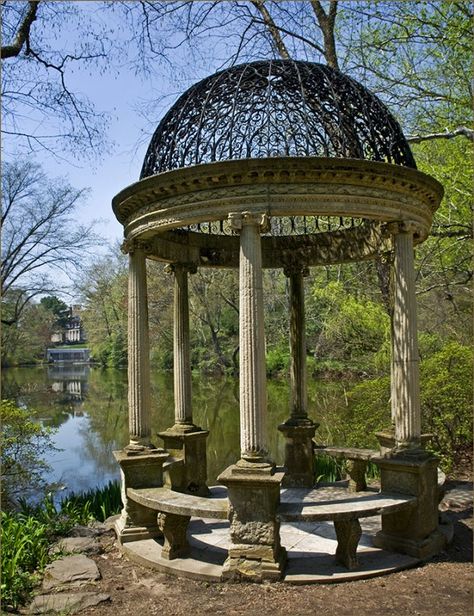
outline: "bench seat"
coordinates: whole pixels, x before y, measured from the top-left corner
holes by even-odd
[[[369,490],[361,492],[348,492],[345,488],[331,487],[320,487],[316,489],[305,490],[306,494],[303,496],[300,489],[298,497],[304,499],[298,503],[296,499],[296,490],[288,489],[281,495],[281,502],[277,514],[280,521],[285,522],[304,521],[308,522],[321,521],[349,520],[394,512],[415,504],[417,499],[413,496],[407,496],[400,494],[392,494]]]
[[[214,487],[210,489],[211,493],[211,497],[204,497],[186,494],[170,490],[169,488],[162,487],[158,488],[127,489],[127,496],[132,500],[146,507],[160,512],[184,516],[214,519],[228,519],[228,502],[226,490],[224,488]]]
[[[278,522],[300,522],[333,521],[337,538],[336,561],[348,569],[357,568],[357,547],[361,535],[360,518],[395,512],[416,503],[416,497],[378,492],[374,490],[352,492],[341,487],[322,485],[314,489],[290,488],[282,490],[277,516]],[[164,487],[156,488],[127,489],[127,496],[136,503],[149,509],[157,511],[158,522],[165,539],[161,554],[166,560],[188,556],[190,549],[186,535],[189,522],[191,517],[228,520],[229,504],[226,488],[217,486],[210,489],[211,497],[203,497],[177,492]]]

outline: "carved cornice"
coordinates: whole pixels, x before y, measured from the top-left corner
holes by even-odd
[[[410,220],[416,227],[414,242],[419,243],[428,236],[434,210],[438,207],[443,189],[436,180],[416,170],[378,162],[355,160],[287,157],[283,158],[240,160],[212,163],[171,171],[145,179],[125,189],[114,198],[114,211],[125,227],[125,250],[141,245],[128,242],[146,237],[146,255],[169,262],[191,261],[210,266],[234,267],[238,252],[238,240],[235,236],[189,231],[185,227],[200,223],[231,219],[236,229],[246,222],[261,224],[270,215],[278,224],[278,217],[297,216],[338,216],[367,221],[356,228],[297,235],[262,237],[262,254],[265,267],[281,267],[287,254],[293,253],[294,258],[309,265],[345,262],[371,258],[389,249],[392,235],[387,225]]]
[[[164,271],[169,274],[174,273],[182,273],[193,274],[197,273],[198,267],[196,263],[191,262],[187,263],[181,262],[173,262],[165,266]]]
[[[153,254],[153,242],[148,240],[136,239],[125,239],[119,248],[123,254],[132,254],[139,250],[143,251],[147,255]]]

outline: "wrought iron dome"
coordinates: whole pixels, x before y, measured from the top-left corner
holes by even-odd
[[[338,71],[323,65],[291,60],[270,60],[240,65],[217,73],[197,83],[178,99],[161,121],[149,145],[139,181],[127,187],[113,198],[113,210],[124,227],[125,250],[133,250],[134,241],[142,242],[149,257],[171,263],[182,262],[211,267],[238,267],[239,261],[238,216],[265,214],[261,230],[263,267],[285,267],[294,259],[309,266],[371,259],[391,248],[387,224],[406,219],[417,226],[415,242],[422,241],[428,235],[433,213],[441,200],[442,188],[435,180],[418,171],[408,144],[398,123],[379,99],[360,84]]]
[[[415,162],[407,142],[398,123],[383,103],[366,88],[341,72],[321,64],[291,60],[268,60],[239,65],[216,73],[195,84],[182,95],[163,118],[152,137],[141,172],[140,179],[167,171],[211,162],[241,159],[293,156],[299,157],[310,156],[380,161],[415,168]]]

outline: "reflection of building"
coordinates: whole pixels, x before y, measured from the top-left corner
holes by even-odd
[[[62,381],[56,381],[52,383],[51,387],[54,393],[66,393],[73,398],[82,399],[86,392],[87,387],[85,381],[77,380],[66,380]]]
[[[66,394],[67,398],[71,400],[83,400],[88,390],[87,383],[90,370],[89,365],[83,364],[60,363],[55,363],[48,367],[48,378],[51,382],[51,388],[53,392]],[[65,352],[69,353],[73,349],[66,349]]]
[[[69,310],[69,314],[62,328],[55,331],[51,337],[51,341],[55,343],[64,343],[68,344],[73,343],[84,342],[86,339],[85,333],[83,328],[80,314],[81,310],[81,305],[72,305]]]
[[[47,351],[47,362],[70,362],[74,363],[76,362],[81,363],[90,361],[90,350],[86,348],[48,348]]]

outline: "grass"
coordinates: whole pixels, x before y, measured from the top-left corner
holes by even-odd
[[[119,512],[121,508],[120,485],[116,482],[112,482],[103,488],[76,495],[69,496],[56,506],[50,494],[38,505],[32,506],[24,502],[20,503],[20,511],[12,512],[1,512],[1,539],[2,547],[1,560],[2,576],[1,589],[3,606],[11,610],[16,610],[30,599],[34,587],[45,567],[54,557],[49,554],[49,546],[59,537],[65,535],[76,525],[86,525],[94,520],[103,521],[108,517]]]
[[[321,482],[334,482],[345,478],[346,474],[346,461],[333,458],[327,455],[320,453],[315,457],[315,471],[316,483]],[[369,461],[367,467],[366,476],[369,481],[380,478],[380,471],[378,466],[372,462]]]

